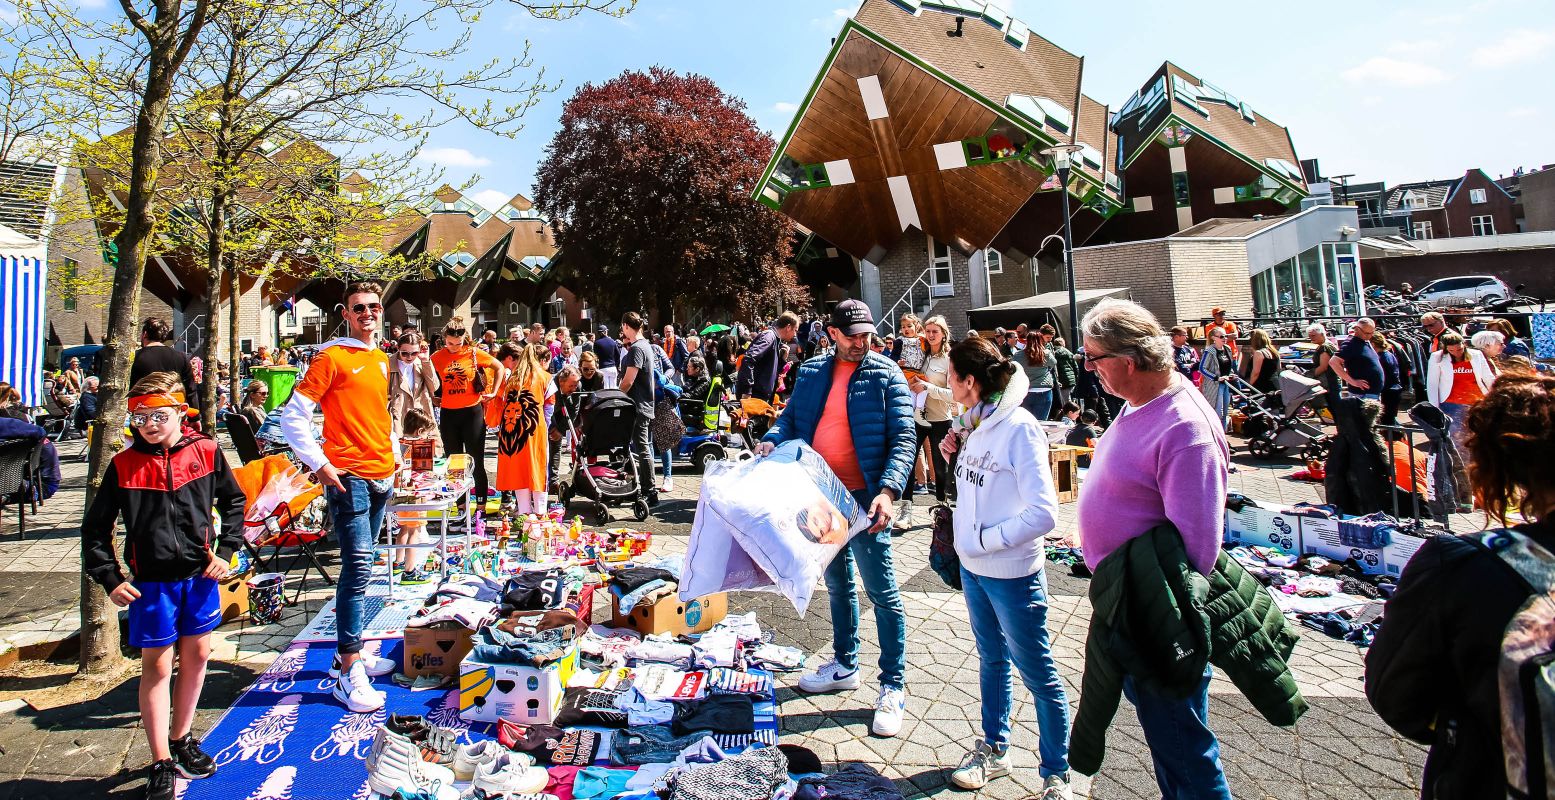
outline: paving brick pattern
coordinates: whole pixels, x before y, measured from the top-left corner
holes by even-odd
[[[868,733],[875,691],[872,680],[854,692],[814,696],[796,692],[797,674],[782,678],[783,741],[806,745],[827,762],[865,761],[892,777],[909,798],[968,795],[948,786],[948,774],[980,733],[977,658],[960,594],[947,590],[927,565],[927,529],[920,526],[895,539],[895,556],[909,627],[907,720],[900,736],[883,740]],[[1233,792],[1239,798],[1417,798],[1424,750],[1396,736],[1372,713],[1362,694],[1363,650],[1307,631],[1291,661],[1312,710],[1291,730],[1270,727],[1228,682],[1217,676],[1211,687],[1211,721],[1219,736]],[[98,700],[39,713],[15,701],[0,705],[0,799],[57,797],[135,797],[149,755],[137,722],[134,678]],[[83,466],[67,464],[67,489],[47,504],[24,543],[8,535],[0,550],[0,638],[43,637],[40,626],[52,620],[49,636],[74,626],[74,598],[79,579],[77,537]],[[214,661],[195,730],[207,730],[231,700],[262,671],[331,594],[316,586],[276,624],[261,626],[236,621],[217,631]],[[1158,796],[1139,725],[1125,702],[1111,728],[1104,768],[1094,781],[1077,780],[1077,796],[1108,799]],[[1072,705],[1077,704],[1089,610],[1086,581],[1072,576],[1064,566],[1049,563],[1052,644]],[[778,641],[828,656],[831,638],[826,591],[820,588],[803,620],[779,595],[743,592],[731,598],[731,612],[757,611],[764,626],[776,630]],[[1035,756],[1037,732],[1029,693],[1017,686],[1013,735],[1015,772],[977,794],[989,798],[1020,798],[1040,792]],[[1291,465],[1269,466],[1239,458],[1230,488],[1251,497],[1288,503],[1320,499],[1315,485],[1285,480]],[[684,553],[699,482],[692,476],[680,476],[674,494],[658,509],[654,551],[663,554]],[[862,664],[870,677],[879,652],[868,608],[864,609]],[[1060,531],[1073,533],[1075,505],[1061,506]]]

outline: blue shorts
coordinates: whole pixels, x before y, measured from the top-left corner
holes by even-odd
[[[215,629],[222,622],[218,582],[200,575],[178,581],[164,582],[136,582],[135,586],[142,595],[128,607],[128,627],[131,646],[144,649],[173,645],[179,638],[202,635]]]

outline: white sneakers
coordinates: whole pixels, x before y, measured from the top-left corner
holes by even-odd
[[[660,491],[669,492],[674,490],[674,482],[672,477],[666,477],[663,482]]]
[[[872,734],[883,737],[893,737],[900,732],[903,722],[906,694],[905,689],[886,686],[881,686],[871,727]]]
[[[363,652],[358,654],[357,663],[363,663],[367,676],[376,677],[392,674],[397,671],[399,664],[392,659],[384,658],[367,652]],[[340,656],[338,652],[334,657],[329,672],[330,677],[338,678],[340,674]]]
[[[357,713],[368,713],[382,708],[385,702],[385,694],[372,687],[365,659],[358,659],[343,673],[338,674],[333,696],[340,701],[350,710]]]
[[[471,786],[467,795],[477,797],[494,797],[543,792],[549,781],[549,775],[546,769],[535,766],[533,759],[523,753],[501,752],[494,758],[481,764],[475,769]]]
[[[453,771],[457,781],[471,781],[478,768],[496,759],[508,750],[497,742],[490,740],[482,740],[477,742],[461,746],[456,753],[453,765]]]
[[[903,531],[907,530],[913,527],[914,523],[914,507],[911,501],[907,500],[902,500],[897,502],[897,514],[896,518],[893,522],[893,526],[896,530]]]
[[[856,689],[860,684],[858,669],[846,670],[833,658],[819,666],[815,671],[801,676],[798,685],[800,690],[809,693],[816,693]]]
[[[1065,777],[1054,775],[1047,777],[1044,781],[1044,789],[1038,800],[1072,800],[1072,790],[1070,784]]]
[[[1007,749],[997,751],[985,740],[979,739],[974,749],[965,756],[958,767],[951,773],[950,780],[958,787],[969,790],[977,790],[982,788],[993,779],[1008,774],[1011,770]]]
[[[366,760],[369,789],[388,798],[397,792],[410,793],[417,792],[436,800],[458,800],[459,792],[453,785],[455,778],[453,771],[446,767],[424,761],[420,746],[407,737],[379,726]],[[354,666],[346,672],[348,677],[357,671]]]

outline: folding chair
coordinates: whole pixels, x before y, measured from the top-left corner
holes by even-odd
[[[19,526],[19,539],[25,540],[27,504],[31,504],[35,514],[37,494],[35,476],[37,472],[42,450],[41,443],[27,439],[0,440],[0,533],[3,533],[3,513],[6,505],[15,504],[18,510]]]
[[[281,504],[261,522],[245,522],[244,546],[253,558],[257,569],[262,572],[280,572],[290,575],[300,562],[306,560],[291,602],[296,603],[299,598],[310,567],[318,572],[327,585],[334,585],[335,581],[322,564],[315,549],[318,542],[327,536],[326,528],[306,529],[297,526],[289,504]],[[276,569],[285,550],[292,550],[291,558],[283,568]],[[264,556],[264,548],[270,548],[270,556]]]
[[[224,418],[228,433],[239,456],[242,463],[246,464],[263,458],[265,454],[261,449],[249,420],[241,414],[229,413]]]

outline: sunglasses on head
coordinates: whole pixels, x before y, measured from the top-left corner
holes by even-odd
[[[359,315],[370,311],[374,313],[381,313],[383,309],[382,303],[356,303],[351,308],[352,312]]]
[[[454,328],[445,330],[445,337],[462,337],[466,335],[466,330],[462,328]]]

